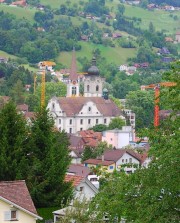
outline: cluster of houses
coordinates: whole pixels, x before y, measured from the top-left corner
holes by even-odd
[[[149,10],[154,10],[154,9],[158,10],[173,11],[179,11],[180,9],[180,7],[175,7],[171,5],[159,5],[155,4],[151,3],[153,4],[148,4],[147,7]]]
[[[126,64],[120,65],[118,68],[119,71],[123,71],[129,76],[134,74],[137,70],[138,69],[145,69],[149,67],[149,63],[147,62],[143,62],[145,63],[135,63],[131,66],[129,66]]]
[[[56,129],[60,131],[64,130],[68,133],[70,145],[69,149],[72,160],[71,164],[68,169],[65,178],[65,182],[72,182],[74,190],[74,197],[80,199],[91,199],[98,193],[99,185],[99,176],[96,175],[96,169],[110,173],[115,170],[120,171],[124,171],[128,174],[132,173],[141,165],[147,167],[150,161],[147,153],[149,146],[147,139],[145,139],[139,143],[134,131],[135,123],[135,114],[128,110],[124,111],[132,118],[132,126],[124,126],[120,129],[108,130],[101,133],[89,129],[96,125],[101,124],[108,125],[113,118],[119,117],[125,120],[124,113],[108,96],[108,91],[103,87],[105,79],[99,76],[99,70],[96,65],[96,59],[92,58],[92,65],[89,69],[83,80],[84,86],[84,96],[79,95],[79,85],[80,81],[76,66],[75,50],[73,50],[72,62],[67,82],[67,93],[66,97],[52,97],[47,106],[50,114],[54,119]],[[21,223],[34,223],[38,220],[43,219],[37,213],[34,206],[24,181],[0,182],[0,221],[4,222],[17,220]],[[82,162],[83,153],[88,146],[95,149],[100,142],[106,142],[109,147],[111,145],[112,149],[106,150],[101,156],[94,158],[90,158]],[[19,112],[23,113],[28,122],[31,122],[31,118],[35,117],[33,112],[29,112],[26,104],[16,106]],[[69,206],[53,212],[54,219],[51,221],[55,223],[64,216],[67,210],[73,207]],[[54,64],[46,62],[46,69],[51,70]],[[141,149],[141,155],[136,151]],[[45,66],[39,62],[39,66]],[[9,101],[8,97],[3,100]]]

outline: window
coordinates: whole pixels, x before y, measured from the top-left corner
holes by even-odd
[[[72,95],[76,95],[76,87],[72,87]]]
[[[17,210],[11,210],[9,211],[5,211],[4,214],[4,220],[7,221],[14,221],[18,220],[17,215]]]
[[[61,131],[61,127],[59,127],[59,131]]]
[[[99,86],[97,84],[96,89],[97,93],[99,90]]]
[[[88,107],[88,111],[90,112],[91,111],[91,107]]]
[[[111,166],[110,165],[109,169],[113,169],[115,167]]]
[[[59,124],[61,124],[61,119],[59,119]]]
[[[69,133],[72,133],[72,128],[69,128]]]
[[[87,92],[91,91],[90,90],[90,86],[88,84],[87,86]]]
[[[124,159],[122,159],[122,163],[124,163]]]
[[[80,187],[80,191],[82,192],[83,191],[83,187]]]
[[[128,162],[127,158],[126,160],[126,164]]]
[[[88,119],[88,124],[91,124],[91,119]]]
[[[72,125],[72,119],[70,119],[69,122],[70,125]]]
[[[52,109],[55,109],[55,103],[52,103]]]
[[[96,123],[97,125],[99,120],[97,119],[96,119]]]
[[[83,131],[83,128],[80,128],[80,131]]]
[[[132,163],[132,158],[129,158],[129,163]]]
[[[83,122],[83,119],[80,119],[80,123],[82,126]]]
[[[107,122],[106,118],[105,120],[104,118],[104,124],[108,123]]]

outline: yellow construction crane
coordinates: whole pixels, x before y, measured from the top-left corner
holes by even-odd
[[[55,66],[56,64],[54,62],[48,61],[43,61],[41,62],[40,63],[40,72],[39,72],[41,75],[41,107],[42,109],[45,105],[45,76],[47,67],[51,66]],[[34,74],[34,94],[36,90],[36,86],[37,74]]]

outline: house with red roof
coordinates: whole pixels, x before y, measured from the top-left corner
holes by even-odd
[[[36,223],[37,220],[42,220],[42,219],[38,214],[32,200],[27,187],[25,181],[21,180],[17,181],[1,181],[0,184],[0,222],[5,222],[18,221],[18,223]]]
[[[115,170],[119,171],[123,168],[126,173],[133,173],[136,169],[141,163],[141,158],[139,154],[132,150],[128,149],[112,149],[114,150],[109,150],[105,151],[102,157],[98,157],[97,159],[89,159],[85,161],[84,160],[84,165],[88,167],[102,167],[105,171],[109,172],[113,172]]]

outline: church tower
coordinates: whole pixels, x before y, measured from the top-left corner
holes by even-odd
[[[88,73],[85,77],[84,82],[84,97],[102,97],[103,86],[105,79],[99,76],[99,70],[96,66],[96,60],[93,56],[92,62],[92,66],[88,69]]]
[[[78,97],[79,95],[79,80],[77,72],[76,59],[75,50],[73,47],[72,58],[70,73],[69,78],[67,86],[67,97]]]

